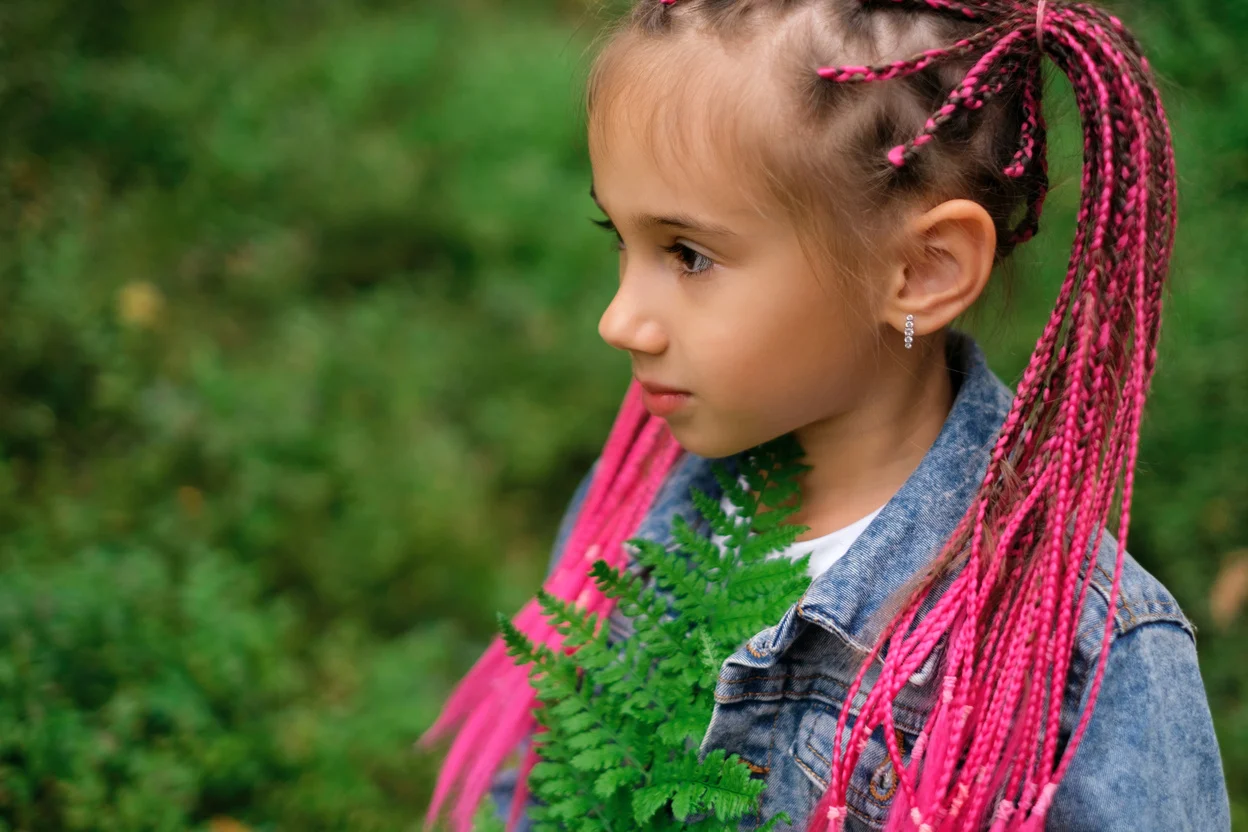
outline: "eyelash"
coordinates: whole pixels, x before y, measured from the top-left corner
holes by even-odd
[[[677,257],[680,261],[682,274],[694,277],[704,274],[714,265],[714,260],[681,243],[678,242],[670,246],[661,247],[665,252]],[[619,248],[623,247],[622,239],[612,221],[608,219],[602,220],[590,220],[597,226],[615,234]],[[692,255],[695,264],[707,263],[700,268],[689,267],[685,259],[685,255]]]

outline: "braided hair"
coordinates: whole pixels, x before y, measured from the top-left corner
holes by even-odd
[[[1069,78],[1081,122],[1084,145],[1080,203],[1068,270],[997,439],[986,473],[961,522],[931,563],[884,604],[873,647],[846,696],[853,702],[873,661],[883,664],[851,729],[841,709],[827,789],[806,824],[809,832],[843,829],[850,776],[873,731],[880,725],[899,784],[884,831],[1039,830],[1094,710],[1108,654],[1128,531],[1142,412],[1156,361],[1163,288],[1175,236],[1177,192],[1171,136],[1153,74],[1139,44],[1117,17],[1089,3],[1046,0],[640,0],[598,59],[587,93],[590,111],[603,107],[614,61],[632,45],[695,32],[754,37],[799,11],[818,16],[823,26],[806,28],[789,51],[793,97],[811,129],[792,133],[806,153],[789,178],[796,217],[827,217],[848,209],[799,185],[857,178],[860,192],[875,200],[839,230],[886,221],[891,205],[920,196],[962,196],[982,203],[998,228],[997,262],[1036,233],[1048,187],[1042,95],[1046,56]],[[679,451],[667,432],[637,412],[631,388],[563,561],[546,588],[606,614],[610,604],[584,579],[586,550],[611,559],[640,520]],[[531,700],[487,680],[515,674],[496,643],[455,692],[432,736],[465,719],[437,786],[431,819],[457,779],[463,781],[455,815],[457,829],[467,829],[488,777],[531,723]],[[1116,558],[1100,652],[1079,719],[1059,758],[1060,711],[1095,554],[1117,507]],[[906,764],[893,727],[893,699],[942,640],[942,688]],[[929,46],[881,62],[885,31],[893,46],[925,41]],[[556,640],[527,607],[516,619],[540,639]],[[513,821],[522,804],[530,751],[513,802]],[[835,135],[834,147],[811,139]]]

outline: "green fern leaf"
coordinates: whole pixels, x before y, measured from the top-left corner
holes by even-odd
[[[655,832],[685,829],[698,832],[730,832],[745,815],[756,812],[764,785],[739,758],[714,748],[700,761],[699,750],[714,707],[714,690],[723,660],[753,634],[773,624],[806,588],[805,561],[770,557],[792,543],[805,528],[784,522],[800,508],[801,447],[790,435],[743,453],[737,478],[716,462],[711,469],[736,515],[696,488],[691,499],[712,533],[724,540],[722,547],[678,516],[673,520],[670,545],[640,538],[628,540],[633,566],[615,570],[600,559],[590,567],[590,577],[632,624],[633,635],[611,645],[603,619],[543,591],[537,595],[541,609],[561,636],[563,651],[533,644],[502,615],[498,621],[509,655],[532,665],[531,678],[541,704],[534,714],[545,730],[535,745],[540,761],[530,773],[530,785],[539,802],[529,810],[537,832]],[[759,828],[770,830],[782,817],[766,820]]]

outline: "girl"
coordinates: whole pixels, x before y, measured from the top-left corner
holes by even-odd
[[[1167,590],[1125,552],[1141,414],[1155,362],[1162,291],[1175,231],[1175,173],[1168,127],[1148,63],[1119,19],[1089,4],[1044,0],[641,0],[598,57],[587,91],[594,198],[620,242],[620,288],[598,325],[604,340],[629,354],[635,378],[602,455],[575,495],[559,534],[547,589],[598,612],[608,608],[584,573],[596,557],[623,564],[627,537],[663,540],[676,513],[698,526],[688,489],[718,492],[708,466],[793,430],[807,453],[797,554],[812,550],[813,583],[793,609],[723,663],[704,746],[738,753],[767,784],[757,821],[784,810],[799,830],[1229,830],[1229,805],[1190,623]],[[979,298],[994,268],[1036,231],[1047,186],[1041,91],[1046,56],[1070,78],[1086,141],[1080,207],[1068,274],[1015,393],[989,371],[977,344],[950,324]],[[522,829],[532,753],[495,779],[500,763],[533,728],[528,682],[495,643],[457,689],[426,742],[459,727],[429,810],[432,821],[456,784],[455,829],[465,830],[489,785]],[[532,603],[516,619],[536,639],[552,638]]]

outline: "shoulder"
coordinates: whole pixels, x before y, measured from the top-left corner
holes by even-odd
[[[1186,632],[1194,642],[1196,633],[1195,627],[1185,614],[1174,596],[1164,584],[1144,568],[1128,551],[1124,551],[1117,595],[1114,604],[1114,636],[1121,636],[1147,623],[1169,623]],[[1098,644],[1104,627],[1113,583],[1117,557],[1118,542],[1115,536],[1105,531],[1092,566],[1084,619],[1081,623],[1080,636],[1094,635]],[[1089,627],[1095,632],[1085,632]]]
[[[1114,600],[1110,638],[1111,657],[1116,652],[1129,653],[1133,662],[1138,664],[1141,682],[1147,673],[1148,651],[1163,651],[1173,660],[1180,654],[1195,663],[1196,628],[1167,587],[1147,570],[1128,552],[1124,551],[1116,596]],[[1117,556],[1118,540],[1106,530],[1092,564],[1084,607],[1080,617],[1071,669],[1076,691],[1083,692],[1098,660],[1104,638]],[[1128,637],[1135,643],[1131,651],[1115,650]]]
[[[1143,625],[1153,623],[1169,625],[1185,633],[1194,643],[1196,630],[1166,586],[1138,563],[1129,551],[1124,551],[1117,595],[1114,604],[1114,631],[1111,637],[1118,638]],[[1082,653],[1090,649],[1094,659],[1102,641],[1117,560],[1118,540],[1107,528],[1104,532],[1092,562],[1092,572],[1078,634],[1078,648]],[[990,370],[984,370],[986,382],[975,385],[967,394],[975,394],[975,411],[995,425],[990,442],[995,442],[1000,425],[1013,404],[1015,391]],[[970,363],[974,368],[985,361],[976,343],[968,335],[959,342],[971,355]]]
[[[1078,832],[1177,830],[1230,830],[1226,781],[1208,699],[1196,654],[1195,629],[1165,586],[1124,552],[1119,591],[1113,609],[1110,646],[1096,700],[1077,749],[1056,794],[1046,828]],[[1087,707],[1106,626],[1118,542],[1107,534],[1097,553],[1080,626],[1061,721],[1061,748],[1071,738]]]

